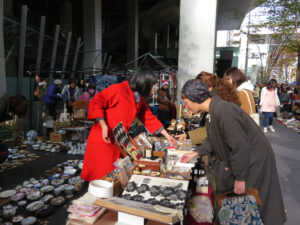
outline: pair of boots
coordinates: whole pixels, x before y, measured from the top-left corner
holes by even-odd
[[[268,126],[271,132],[275,132],[275,130],[272,125],[270,126]],[[264,127],[264,131],[263,129],[264,133],[267,133],[268,132],[267,127]]]

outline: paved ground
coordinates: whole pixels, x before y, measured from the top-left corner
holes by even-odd
[[[275,133],[265,133],[273,147],[277,162],[277,165],[280,181],[283,197],[284,202],[287,213],[287,221],[286,225],[293,225],[300,224],[299,214],[300,212],[300,187],[299,189],[300,181],[300,134],[299,134],[291,129],[285,127],[278,122],[274,122]]]

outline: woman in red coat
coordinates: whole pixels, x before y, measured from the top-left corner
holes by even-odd
[[[100,179],[116,168],[112,165],[120,156],[120,152],[114,145],[114,137],[112,131],[115,126],[121,122],[122,122],[127,133],[134,118],[138,117],[150,133],[160,133],[166,137],[173,145],[177,141],[170,135],[166,131],[161,123],[152,113],[146,103],[144,98],[152,94],[152,87],[157,81],[154,73],[151,69],[145,68],[139,68],[136,72],[128,81],[113,85],[94,96],[89,105],[88,116],[88,120],[96,120],[89,134],[81,177],[83,180],[90,181]]]

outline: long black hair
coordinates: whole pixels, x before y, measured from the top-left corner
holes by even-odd
[[[270,79],[267,84],[267,86],[266,86],[268,90],[276,89],[277,81],[274,79]]]
[[[149,97],[153,85],[157,83],[157,80],[154,72],[151,68],[147,67],[141,67],[137,69],[137,70],[129,79],[129,84],[132,91],[137,92],[142,96],[145,98]]]

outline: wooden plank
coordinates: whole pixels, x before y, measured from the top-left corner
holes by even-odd
[[[179,218],[175,215],[160,213],[154,210],[152,205],[134,201],[128,200],[122,198],[116,197],[111,197],[113,198],[105,199],[99,199],[94,202],[94,204],[109,209],[138,216],[151,220],[161,222],[161,223],[172,224],[179,222]]]

